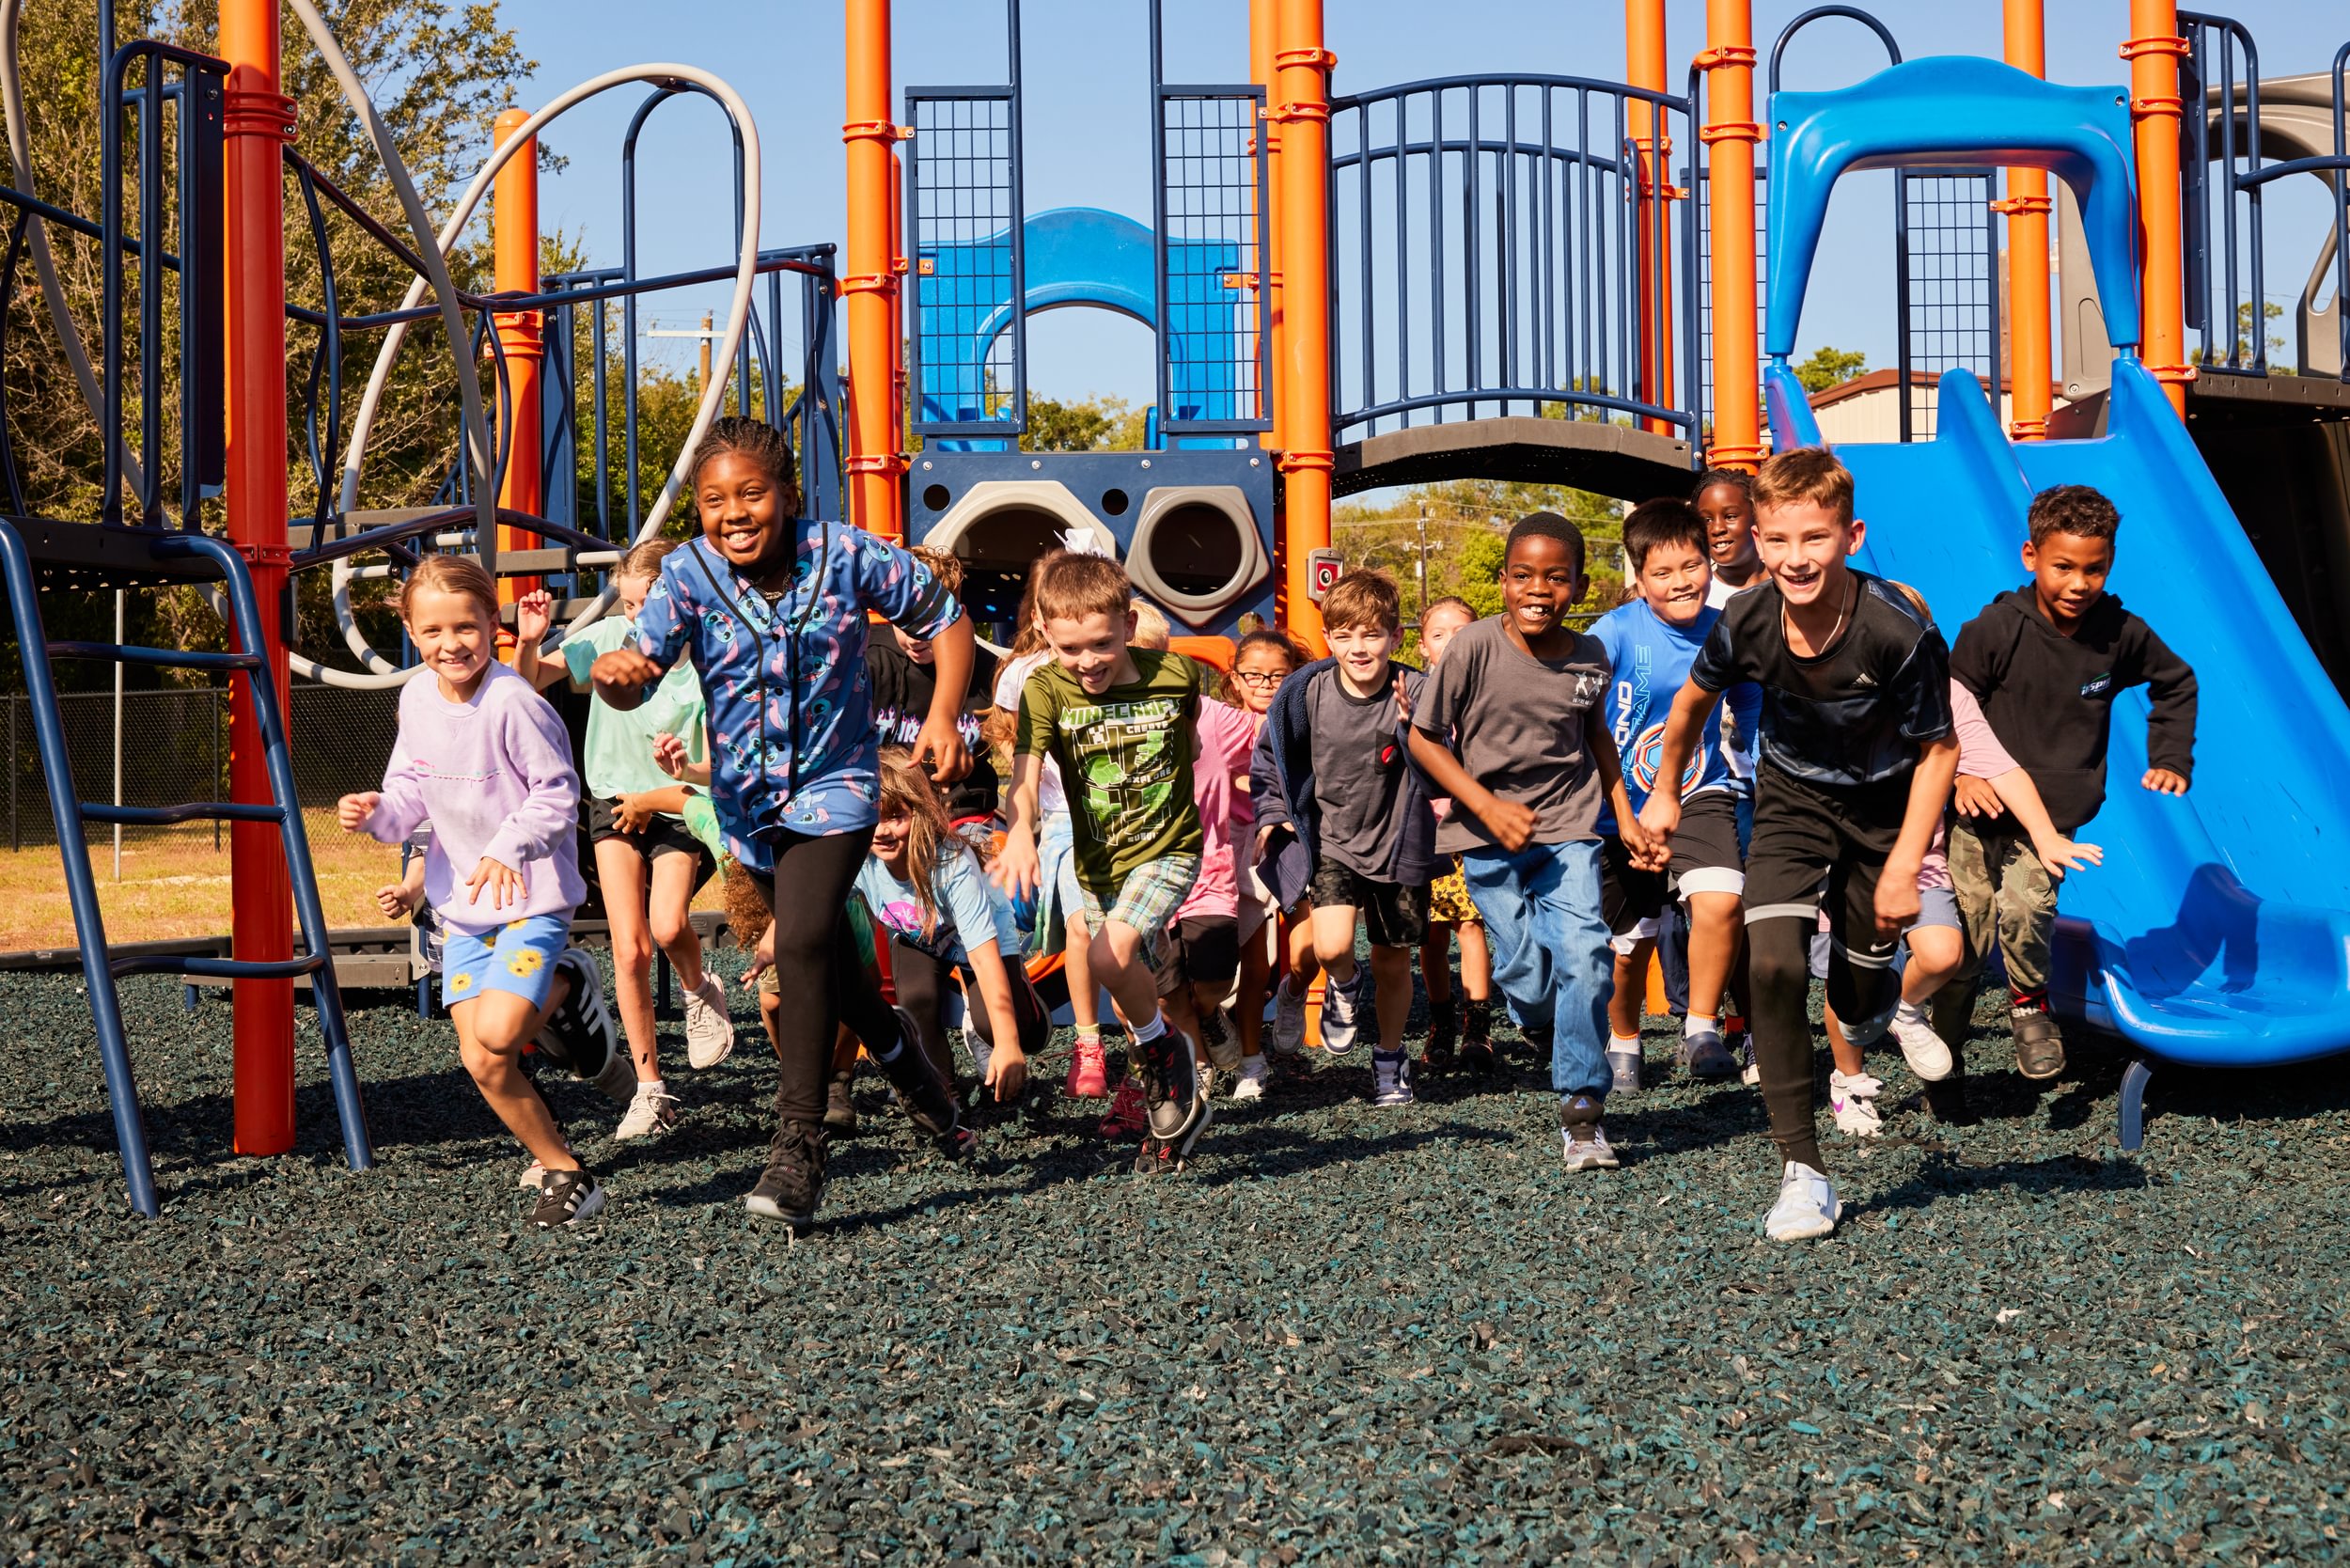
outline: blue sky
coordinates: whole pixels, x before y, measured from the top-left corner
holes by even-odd
[[[838,241],[843,228],[841,6],[829,0],[697,0],[660,8],[656,22],[639,0],[508,0],[502,10],[540,69],[533,85],[542,98],[600,71],[650,59],[698,64],[727,76],[751,105],[764,149],[765,243]],[[1143,0],[1024,0],[1028,209],[1092,204],[1142,216],[1149,206],[1147,8]],[[1395,0],[1326,0],[1326,41],[1339,56],[1337,91],[1359,91],[1436,74],[1518,70],[1622,78],[1622,8],[1610,0],[1459,0],[1444,8]],[[680,269],[728,261],[728,168],[722,116],[697,102],[657,115],[641,143],[640,243],[648,270]],[[1804,321],[1801,348],[1829,342],[1890,360],[1893,290],[1884,238],[1888,176],[1874,176],[1841,190]],[[597,259],[617,263],[619,235],[618,144],[639,94],[624,88],[567,115],[547,138],[571,163],[542,189],[542,221],[581,236]],[[1031,387],[1054,397],[1105,392],[1148,401],[1152,378],[1149,337],[1140,325],[1094,310],[1061,310],[1035,318],[1030,326]],[[996,82],[1004,64],[1002,10],[988,0],[901,0],[896,24],[897,85]],[[2350,33],[2350,10],[2338,0],[2238,0],[2231,12],[2253,29],[2266,76],[2322,70]],[[1234,81],[1246,75],[1246,0],[1171,0],[1168,65],[1172,79]],[[2115,49],[2126,31],[2126,0],[2049,0],[2048,72],[2076,83],[2125,81]],[[1906,55],[2000,52],[1998,0],[1880,0]],[[1809,30],[1789,51],[1786,86],[1826,86],[1856,79],[1882,63],[1875,41],[1852,24],[1826,22]],[[1671,0],[1674,72],[1703,44],[1703,0]],[[2310,257],[2299,238],[2285,239],[2268,271],[2272,298],[2297,287]],[[651,308],[663,326],[687,326],[724,293],[709,290]],[[1755,8],[1761,48],[1805,5],[1764,0]],[[682,362],[691,346],[647,344]]]

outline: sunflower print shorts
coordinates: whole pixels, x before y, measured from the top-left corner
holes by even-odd
[[[563,917],[548,915],[528,917],[483,932],[448,931],[443,953],[442,998],[445,1006],[458,1005],[489,991],[502,991],[521,996],[536,1008],[543,1007],[555,976],[556,962],[568,944],[568,920]]]
[[[1481,923],[1481,917],[1469,895],[1460,859],[1456,856],[1451,859],[1449,869],[1431,883],[1429,918],[1433,922],[1450,924]]]

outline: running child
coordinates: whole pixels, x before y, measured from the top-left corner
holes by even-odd
[[[903,748],[889,746],[879,755],[880,801],[870,853],[855,882],[874,917],[889,933],[891,970],[901,1011],[911,1020],[925,1056],[942,1080],[952,1085],[959,1076],[944,1017],[950,983],[960,984],[965,1011],[965,1032],[984,1092],[999,1103],[1016,1100],[1026,1084],[1028,1054],[1042,1047],[1051,1033],[1050,1019],[1020,963],[1020,939],[1010,910],[992,887],[970,847],[952,832],[935,788]]]
[[[706,758],[706,709],[693,667],[680,664],[633,712],[591,702],[586,729],[583,776],[588,831],[609,929],[620,1023],[635,1062],[639,1088],[614,1138],[626,1141],[666,1132],[678,1121],[679,1103],[660,1074],[651,975],[656,949],[667,955],[682,985],[688,1061],[697,1070],[713,1067],[731,1054],[735,1035],[722,980],[703,966],[701,947],[689,917],[692,901],[715,866],[683,823],[680,785],[654,755],[654,741],[664,733],[679,736],[692,763]],[[636,616],[677,541],[658,539],[638,544],[624,555],[610,575],[619,609],[560,644],[560,660],[543,661],[539,648],[548,630],[552,600],[543,589],[517,601],[515,671],[541,691],[568,673],[574,690],[588,690],[590,668],[601,654],[634,643]]]
[[[1482,920],[1468,894],[1459,855],[1439,856],[1438,872],[1431,884],[1428,932],[1420,951],[1420,969],[1430,1006],[1430,1032],[1423,1058],[1430,1070],[1442,1071],[1454,1065],[1457,1040],[1461,1063],[1474,1073],[1488,1074],[1495,1066],[1490,1020],[1491,959]],[[1433,677],[1449,642],[1460,630],[1479,619],[1474,607],[1457,596],[1447,596],[1421,611],[1419,651],[1423,669]],[[1462,953],[1457,994],[1451,971],[1450,948],[1457,933]],[[1433,804],[1440,821],[1450,812],[1451,802],[1440,799]]]
[[[1559,1098],[1563,1157],[1568,1169],[1613,1168],[1619,1162],[1600,1120],[1612,1079],[1605,1050],[1609,983],[1608,931],[1602,916],[1598,817],[1603,803],[1610,806],[1638,858],[1654,853],[1626,797],[1604,708],[1610,670],[1604,646],[1564,623],[1564,617],[1588,588],[1584,539],[1573,524],[1552,512],[1537,512],[1520,519],[1509,533],[1501,579],[1505,612],[1457,632],[1412,719],[1411,755],[1455,808],[1437,832],[1436,850],[1461,855],[1470,894],[1488,925],[1496,961],[1495,980],[1523,1021],[1550,1031],[1552,1086]]]
[[[1157,970],[1164,965],[1163,933],[1198,875],[1204,835],[1190,784],[1198,703],[1213,685],[1214,671],[1181,654],[1135,649],[1131,583],[1116,562],[1088,554],[1049,559],[1036,576],[1037,610],[1054,658],[1032,672],[1021,695],[1007,839],[993,873],[1014,897],[1031,896],[1040,882],[1038,845],[1042,764],[1048,756],[1058,762],[1066,789],[1092,974],[1104,983],[1128,1021],[1148,1102],[1148,1126],[1136,1167],[1138,1175],[1180,1168],[1213,1113],[1198,1082],[1192,1042],[1171,1031],[1158,1003]]]
[[[1693,503],[1704,526],[1705,553],[1713,574],[1706,595],[1707,606],[1718,608],[1736,593],[1755,585],[1763,574],[1754,539],[1753,478],[1738,470],[1712,469],[1700,476],[1693,492]]]
[[[2110,499],[2090,486],[2067,485],[2043,490],[2029,504],[2022,559],[2031,581],[2000,595],[1962,628],[1950,660],[1953,677],[1978,698],[1993,734],[2032,777],[2055,830],[2068,835],[2094,816],[2103,804],[2113,703],[2121,691],[2144,684],[2152,696],[2143,789],[2171,795],[2186,792],[2192,774],[2198,688],[2192,669],[2104,587],[2113,567],[2120,517]],[[2050,940],[2057,893],[2045,861],[2014,814],[1969,786],[1950,835],[1950,862],[1973,953],[1980,959],[1997,944],[2006,970],[2018,1072],[2030,1080],[2052,1079],[2065,1067],[2062,1041],[2047,1004]]]
[[[885,540],[843,523],[800,520],[795,461],[787,436],[756,418],[718,418],[693,455],[691,474],[703,536],[670,554],[638,614],[636,644],[602,654],[591,672],[601,700],[632,711],[682,658],[690,658],[708,697],[713,797],[731,852],[774,915],[744,978],[791,1000],[775,1013],[778,1125],[764,1170],[744,1201],[752,1213],[805,1227],[818,1213],[824,1181],[826,1083],[839,1025],[845,1020],[901,1090],[942,1151],[957,1158],[971,1152],[949,1095],[911,1043],[878,987],[848,910],[877,820],[877,756],[864,663],[868,609],[932,644],[938,686],[913,755],[949,781],[968,766],[959,728],[975,637],[961,606],[916,559]]]
[[[494,584],[477,560],[434,554],[422,559],[400,591],[400,610],[422,671],[400,692],[398,735],[381,790],[345,795],[337,808],[342,829],[397,845],[429,821],[433,828],[425,855],[424,895],[445,927],[442,996],[458,1035],[462,1063],[492,1109],[531,1154],[539,1190],[529,1223],[540,1230],[574,1224],[603,1209],[606,1192],[576,1158],[519,1058],[534,1043],[624,1105],[632,1101],[636,1076],[613,1027],[593,961],[567,942],[571,915],[586,895],[573,843],[579,791],[567,733],[554,710],[494,654],[498,619]]]
[[[877,740],[884,745],[911,746],[917,739],[937,697],[938,670],[930,641],[892,625],[889,636],[870,638],[866,653],[867,678],[870,687]],[[995,654],[975,642],[968,700],[959,719],[959,729],[972,759],[971,771],[945,792],[948,821],[962,824],[991,817],[998,808],[999,779],[993,760],[982,744],[982,720],[999,674]],[[916,544],[907,552],[923,564],[948,593],[960,595],[964,572],[963,562],[949,552]]]
[[[1670,863],[1661,870],[1636,866],[1617,838],[1603,838],[1606,912],[1620,952],[1610,1012],[1609,1059],[1619,1090],[1637,1089],[1641,1064],[1640,1020],[1646,971],[1638,927],[1653,924],[1674,897],[1686,910],[1689,927],[1687,1007],[1679,1051],[1680,1066],[1698,1079],[1724,1079],[1739,1070],[1723,1036],[1721,1005],[1733,975],[1740,945],[1744,865],[1735,795],[1717,708],[1709,712],[1700,748],[1677,781],[1682,814],[1669,840]],[[1627,513],[1622,539],[1637,598],[1600,618],[1590,630],[1606,651],[1612,675],[1606,708],[1613,741],[1623,761],[1624,787],[1637,813],[1659,784],[1658,752],[1672,702],[1722,611],[1709,605],[1708,532],[1695,507],[1676,497],[1648,500]],[[1741,684],[1727,702],[1740,729],[1751,733],[1762,699],[1758,688]],[[1603,811],[1601,833],[1613,836],[1618,823]]]
[[[1312,972],[1310,922],[1286,917],[1260,875],[1257,864],[1252,779],[1236,777],[1232,817],[1237,882],[1240,965],[1233,1006],[1241,1051],[1240,1068],[1231,1091],[1235,1101],[1261,1098],[1271,1081],[1271,1071],[1262,1052],[1267,996],[1273,990],[1277,951],[1287,956],[1292,976],[1304,964],[1308,981]],[[1277,692],[1308,660],[1303,650],[1279,629],[1261,627],[1242,636],[1223,682],[1224,701],[1246,721],[1251,757]],[[1301,984],[1294,993],[1296,1040],[1287,1047],[1293,1050],[1303,1042],[1305,992]],[[1285,987],[1280,1006],[1286,1017],[1292,993]]]
[[[1768,580],[1726,605],[1674,700],[1661,745],[1658,776],[1679,776],[1691,763],[1716,705],[1730,688],[1753,682],[1763,690],[1755,817],[1746,872],[1746,919],[1757,1068],[1781,1165],[1779,1192],[1763,1227],[1773,1240],[1827,1235],[1843,1211],[1818,1148],[1809,998],[1809,949],[1825,880],[1831,928],[1827,1000],[1842,1018],[1874,1017],[1894,990],[1890,970],[1897,935],[1919,913],[1919,870],[1949,798],[1959,752],[1950,715],[1947,654],[1929,615],[1897,586],[1849,568],[1846,557],[1862,547],[1866,525],[1853,514],[1853,478],[1825,448],[1801,448],[1773,457],[1755,482],[1757,548]],[[1654,792],[1641,813],[1650,833],[1670,837],[1684,815],[1676,795]]]
[[[1410,760],[1408,728],[1397,706],[1419,701],[1426,676],[1392,661],[1402,640],[1399,590],[1383,572],[1357,568],[1340,577],[1323,603],[1324,630],[1333,656],[1308,665],[1284,685],[1272,706],[1257,747],[1251,778],[1260,857],[1277,833],[1292,836],[1303,853],[1315,954],[1326,977],[1320,1042],[1333,1055],[1345,1055],[1355,1045],[1367,1001],[1374,1007],[1378,1038],[1373,1053],[1373,1105],[1395,1107],[1414,1103],[1403,1032],[1412,998],[1412,958],[1425,938],[1436,826],[1427,780]],[[1358,922],[1371,949],[1368,975],[1356,964],[1355,949]]]

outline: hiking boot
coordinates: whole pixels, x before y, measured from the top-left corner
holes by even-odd
[[[1496,1072],[1497,1063],[1495,1050],[1490,1039],[1473,1039],[1465,1043],[1459,1054],[1459,1066],[1464,1073],[1480,1077],[1490,1077]]]
[[[1449,1071],[1454,1064],[1458,1035],[1459,1007],[1455,998],[1430,1002],[1430,1031],[1424,1053],[1424,1064],[1432,1072]]]
[[[1097,1037],[1077,1040],[1065,1082],[1065,1091],[1073,1098],[1093,1099],[1107,1098],[1110,1092],[1106,1079],[1105,1054],[1101,1040]]]
[[[683,989],[684,1027],[689,1064],[697,1071],[712,1068],[728,1058],[735,1045],[735,1033],[722,980],[705,969],[700,986]]]
[[[605,1204],[605,1193],[590,1173],[583,1169],[548,1170],[539,1188],[539,1195],[528,1222],[538,1231],[572,1226],[598,1214]]]
[[[2043,1009],[2012,1010],[2011,1024],[2016,1053],[2017,1071],[2026,1078],[2037,1081],[2054,1078],[2061,1074],[2067,1064],[2062,1041],[2054,1018]]]
[[[771,1140],[769,1158],[760,1177],[744,1200],[746,1209],[756,1215],[781,1220],[797,1230],[811,1225],[822,1201],[827,1140],[822,1123],[785,1122]]]
[[[859,1130],[858,1119],[852,1095],[854,1074],[853,1069],[847,1072],[835,1072],[830,1075],[827,1087],[827,1102],[822,1121],[829,1131],[844,1136],[854,1136]]]

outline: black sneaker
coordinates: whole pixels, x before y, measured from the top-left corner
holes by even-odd
[[[1460,1007],[1456,999],[1449,998],[1445,1001],[1430,1003],[1430,1032],[1424,1054],[1424,1065],[1433,1072],[1448,1071],[1454,1065]]]
[[[546,1230],[574,1225],[598,1214],[605,1204],[605,1191],[586,1169],[547,1171],[540,1182],[538,1199],[528,1221],[534,1229]]]
[[[780,1220],[796,1229],[810,1226],[820,1206],[824,1184],[825,1137],[822,1124],[785,1122],[771,1140],[769,1160],[757,1184],[744,1201],[753,1215]]]
[[[2037,1081],[2054,1078],[2063,1072],[2066,1060],[2062,1041],[2054,1018],[2043,1009],[2012,1010],[2011,1024],[2016,1054],[2017,1071],[2026,1078]]]
[[[831,1132],[844,1136],[854,1136],[858,1130],[858,1119],[852,1096],[854,1070],[847,1073],[836,1073],[830,1076],[827,1090],[827,1104],[822,1119],[823,1125]]]
[[[1159,1038],[1139,1046],[1140,1070],[1148,1118],[1143,1143],[1135,1167],[1137,1175],[1181,1169],[1197,1139],[1212,1121],[1213,1113],[1207,1094],[1201,1093],[1192,1043],[1179,1031],[1168,1027]]]
[[[634,1100],[637,1078],[633,1059],[625,1048],[606,1001],[599,972],[592,959],[581,949],[568,947],[556,963],[556,973],[571,980],[565,997],[548,1012],[536,1043],[554,1062],[593,1086],[624,1107]]]
[[[902,1039],[893,1053],[876,1058],[916,1128],[945,1151],[960,1129],[960,1113],[950,1081],[943,1081],[915,1043],[918,1036],[912,1020],[901,1008],[897,1011]]]

